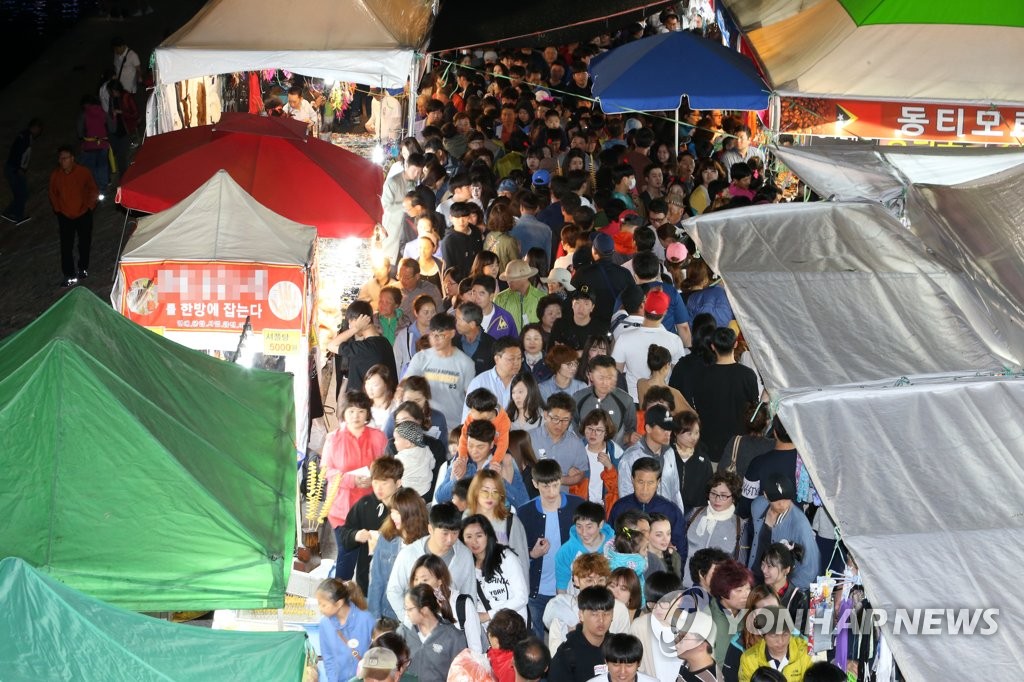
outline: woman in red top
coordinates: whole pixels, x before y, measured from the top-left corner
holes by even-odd
[[[343,423],[327,437],[322,454],[322,467],[326,470],[328,479],[327,490],[332,490],[336,477],[341,476],[340,486],[328,514],[328,519],[337,536],[339,530],[344,524],[349,511],[357,501],[371,492],[371,486],[368,466],[384,452],[388,440],[382,431],[368,426],[371,413],[371,401],[365,393],[358,391],[346,392],[342,410]],[[335,578],[350,580],[357,553],[344,553],[338,540],[339,551]],[[363,472],[355,474],[351,473],[366,468]],[[346,556],[352,560],[346,562]]]

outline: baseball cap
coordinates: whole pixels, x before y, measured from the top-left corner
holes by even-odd
[[[609,256],[613,254],[615,249],[614,240],[608,235],[602,232],[596,235],[593,242],[593,249],[602,256]]]
[[[773,473],[763,479],[761,487],[764,494],[770,502],[778,501],[784,499],[793,499],[795,496],[795,485],[792,477],[782,473]]]
[[[545,187],[549,185],[551,177],[549,171],[541,169],[534,172],[532,178],[532,185],[540,187]]]
[[[634,117],[630,117],[632,118],[627,119],[624,125],[624,132],[628,132],[644,127],[641,121]]]
[[[644,312],[651,315],[662,316],[667,312],[670,302],[669,297],[664,290],[657,288],[652,288],[646,295],[644,305]]]
[[[544,283],[555,282],[559,284],[568,292],[573,292],[577,289],[571,284],[571,274],[567,269],[561,268],[556,268],[551,270],[548,277],[541,277],[540,281]]]
[[[679,262],[685,261],[688,255],[688,251],[685,245],[679,242],[675,242],[666,247],[666,259],[670,261]]]
[[[388,675],[397,668],[398,662],[396,654],[392,651],[384,647],[372,647],[364,655],[362,659],[362,669],[366,678],[371,679],[386,679]]]
[[[519,188],[515,181],[510,179],[506,178],[499,183],[497,190],[498,193],[505,192],[515,193]]]
[[[546,90],[540,89],[535,92],[535,100],[538,102],[543,102],[552,101],[553,99],[552,95]]]
[[[673,426],[673,419],[670,410],[663,405],[656,404],[649,407],[644,413],[646,426],[658,426],[663,429],[668,430],[672,430]]]
[[[597,300],[596,294],[592,291],[584,288],[579,288],[570,296],[571,300],[577,300],[586,299],[596,304]]]

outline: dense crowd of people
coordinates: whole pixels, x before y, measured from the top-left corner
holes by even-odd
[[[772,417],[726,293],[682,225],[688,216],[780,200],[746,116],[682,110],[679,148],[670,117],[604,115],[592,100],[588,61],[603,49],[596,43],[481,52],[437,59],[418,92],[416,133],[402,140],[380,195],[385,216],[373,242],[374,267],[330,346],[338,379],[338,422],[319,455],[335,491],[329,516],[339,546],[334,577],[320,588],[322,653],[330,682],[362,675],[380,679],[385,673],[364,664],[368,650],[395,662],[385,675],[429,682],[448,680],[790,680],[847,679],[839,667],[812,659],[809,643],[809,588],[818,575],[848,568],[837,558],[835,533],[782,421]],[[622,39],[681,26],[680,17],[668,9]]]

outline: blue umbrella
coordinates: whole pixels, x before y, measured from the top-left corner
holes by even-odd
[[[629,111],[659,111],[676,109],[685,94],[692,109],[763,110],[768,108],[770,90],[748,58],[717,43],[688,32],[668,32],[628,43],[591,60],[590,69],[593,80],[593,93],[606,113],[625,113]]]
[[[688,32],[668,32],[631,42],[594,58],[589,68],[593,81],[593,95],[606,113],[620,113],[677,110],[683,96],[687,96],[692,109],[763,110],[768,108],[770,90],[748,58],[713,41]],[[678,119],[676,129],[676,145],[678,149]]]

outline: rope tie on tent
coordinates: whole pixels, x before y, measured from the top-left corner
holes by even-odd
[[[463,65],[452,61],[435,57],[434,60],[447,65],[440,79],[444,83],[447,75],[453,66],[482,74],[486,74],[485,70],[470,66]],[[585,97],[544,85],[534,86],[553,94],[570,95],[575,98],[600,105],[599,99],[592,97]],[[641,114],[651,119],[665,121],[673,124],[677,123],[675,118],[658,115],[625,107],[621,107],[625,113]],[[693,130],[703,130],[717,135],[722,138],[730,138],[736,136],[721,130],[706,129],[695,126],[689,126]],[[511,77],[504,74],[492,74],[492,78],[498,78],[510,81]]]

